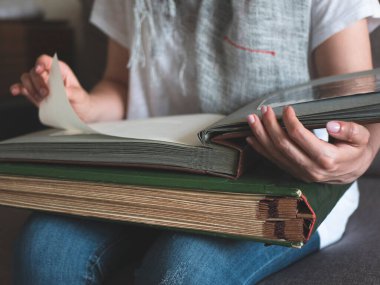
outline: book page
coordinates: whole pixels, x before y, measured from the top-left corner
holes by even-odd
[[[71,106],[67,97],[62,77],[59,66],[57,55],[54,55],[48,82],[50,93],[41,103],[39,109],[39,118],[42,124],[52,127],[73,131],[78,131],[84,133],[94,133],[94,131],[81,121]]]
[[[161,117],[137,120],[126,120],[111,122],[102,122],[88,125],[90,128],[99,134],[135,139],[139,139],[161,141],[176,143],[194,146],[198,146],[202,145],[198,138],[197,134],[207,127],[223,118],[221,115],[209,114],[192,114],[190,115],[185,115]]]
[[[225,117],[217,114],[197,114],[173,116],[161,117],[137,120],[125,120],[113,122],[102,122],[91,124],[84,123],[77,115],[71,106],[66,94],[60,70],[57,56],[55,55],[53,61],[49,81],[50,94],[41,103],[39,111],[40,120],[44,125],[63,130],[56,133],[56,135],[97,134],[126,138],[161,141],[191,145],[201,145],[196,133]]]

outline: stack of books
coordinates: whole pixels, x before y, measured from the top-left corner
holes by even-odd
[[[50,95],[40,106],[40,120],[53,128],[0,142],[0,204],[18,207],[129,222],[218,235],[252,239],[273,244],[301,247],[332,209],[349,185],[333,185],[301,182],[292,178],[265,162],[255,159],[251,149],[244,140],[250,130],[245,117],[252,113],[259,114],[260,105],[272,105],[280,123],[282,106],[292,105],[302,123],[309,128],[322,127],[329,120],[346,120],[367,123],[380,121],[379,70],[326,78],[277,92],[255,101],[227,116],[215,114],[200,114],[166,117],[132,121],[106,122],[87,125],[80,121],[68,102],[55,58],[50,77]]]

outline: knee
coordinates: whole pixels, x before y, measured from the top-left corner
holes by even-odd
[[[15,284],[80,284],[84,284],[86,278],[92,278],[88,274],[88,261],[91,250],[91,244],[86,243],[88,239],[80,229],[81,224],[70,218],[59,216],[38,213],[33,215],[26,224],[16,244],[14,252],[14,264],[13,269]],[[78,280],[84,280],[79,283]]]
[[[147,254],[141,266],[136,272],[136,284],[158,284],[163,285],[186,284],[190,285],[195,284],[240,284],[239,280],[236,280],[234,276],[228,268],[229,263],[227,254],[224,254],[223,247],[211,237],[206,237],[202,236],[177,233],[179,234],[172,234],[159,238]]]

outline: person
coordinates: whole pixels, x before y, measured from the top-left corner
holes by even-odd
[[[184,113],[207,112],[228,113],[257,97],[275,90],[307,81],[311,78],[373,69],[368,32],[379,24],[380,8],[377,0],[241,1],[152,1],[96,0],[90,20],[109,36],[107,63],[103,78],[89,93],[83,89],[73,72],[64,62],[60,64],[68,99],[82,120],[86,122],[139,118]],[[309,254],[338,241],[344,232],[345,223],[358,204],[358,191],[355,183],[344,195],[330,214],[303,248],[298,250],[277,246],[269,246],[248,240],[236,240],[186,233],[142,228],[135,226],[41,213],[35,213],[24,227],[15,252],[14,278],[16,284],[100,284],[108,278],[130,266],[136,267],[134,279],[135,284],[253,284]],[[380,140],[380,128],[378,124],[364,126],[351,122],[332,121],[327,124],[327,132],[319,131],[322,136],[327,134],[336,140],[329,143],[303,127],[291,107],[284,108],[283,116],[286,129],[280,127],[270,106],[263,106],[261,118],[251,114],[247,119],[253,133],[246,140],[257,152],[301,180],[331,183],[346,183],[355,181],[369,166],[379,148]],[[12,95],[24,95],[37,106],[49,93],[47,81],[52,60],[50,56],[42,55],[31,70],[21,76],[20,82],[11,86]]]

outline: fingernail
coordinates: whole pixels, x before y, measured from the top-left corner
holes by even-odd
[[[329,132],[334,133],[338,133],[340,131],[341,127],[341,126],[338,122],[334,121],[330,121],[332,122],[328,122],[326,127]]]
[[[45,88],[41,88],[40,91],[40,93],[42,96],[46,96],[47,94],[47,90]]]
[[[248,115],[247,120],[248,118],[248,122],[251,124],[254,124],[255,122],[255,118],[253,114],[249,114],[251,115]]]
[[[261,109],[261,113],[264,115],[267,111],[268,107],[267,109],[267,106],[262,106]]]

